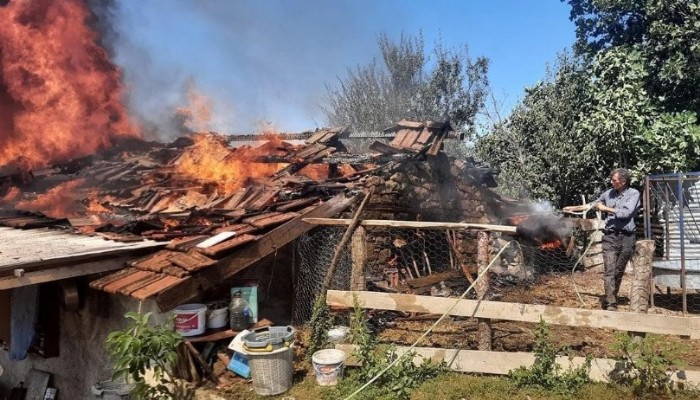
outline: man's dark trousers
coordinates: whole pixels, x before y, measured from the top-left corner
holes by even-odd
[[[604,263],[604,273],[605,307],[612,306],[617,306],[617,297],[626,266],[628,262],[634,254],[636,238],[634,232],[621,232],[607,231],[602,240]]]

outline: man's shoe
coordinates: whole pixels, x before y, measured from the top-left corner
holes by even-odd
[[[614,305],[608,305],[606,308],[607,311],[617,311],[617,306],[613,304]]]

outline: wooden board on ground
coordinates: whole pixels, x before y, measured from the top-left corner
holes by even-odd
[[[700,317],[685,317],[585,309],[503,302],[471,300],[452,298],[360,291],[344,291],[328,290],[327,301],[328,306],[352,308],[355,296],[361,308],[365,308],[436,314],[442,314],[449,311],[449,315],[534,323],[538,323],[542,318],[547,324],[568,326],[611,329],[628,332],[632,327],[637,332],[689,336],[693,339],[700,336]]]
[[[510,370],[520,367],[529,367],[535,362],[535,353],[519,352],[505,352],[449,349],[421,347],[410,348],[406,346],[400,346],[395,349],[397,355],[401,356],[411,350],[417,352],[413,362],[420,364],[425,358],[429,358],[436,362],[445,361],[450,369],[458,372],[503,375],[508,374]],[[610,382],[609,374],[618,368],[618,360],[601,358],[593,358],[589,375],[592,380],[598,382]],[[700,384],[700,371],[690,369],[674,371],[671,377],[673,381],[686,383],[695,386]],[[575,368],[584,364],[586,359],[582,357],[575,357],[571,360],[565,356],[558,356],[556,362],[566,371],[571,367]],[[335,348],[343,350],[349,356],[357,346],[344,344],[337,344]],[[345,364],[351,366],[359,366],[358,361],[351,357],[347,358]]]

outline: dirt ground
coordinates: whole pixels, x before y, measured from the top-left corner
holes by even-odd
[[[603,295],[603,276],[601,268],[572,273],[559,273],[540,276],[533,284],[512,286],[498,289],[498,301],[543,305],[552,305],[576,308],[601,309],[601,299]],[[613,358],[615,354],[610,345],[615,341],[615,331],[607,329],[569,327],[550,325],[551,339],[558,346],[571,349],[576,355]],[[453,317],[442,322],[420,345],[428,347],[472,349],[477,349],[477,323],[473,319]],[[493,343],[493,351],[532,351],[536,324],[504,321],[492,321]],[[381,332],[381,340],[399,345],[411,345],[437,318],[429,320],[413,320],[409,317],[395,319],[395,323]],[[655,307],[649,309],[650,313],[673,315],[682,315],[680,303],[680,295],[661,293],[657,290],[655,297]],[[668,340],[688,347],[681,358],[690,366],[700,366],[700,341],[668,336]],[[624,276],[620,292],[618,311],[629,311],[629,297],[631,278],[629,273]],[[695,294],[690,294],[688,298],[689,313],[696,312],[700,304],[700,298]]]

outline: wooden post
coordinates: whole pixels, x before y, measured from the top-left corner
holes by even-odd
[[[633,279],[630,296],[630,307],[632,312],[642,313],[646,313],[649,307],[650,297],[653,296],[651,281],[652,277],[652,263],[655,246],[654,240],[641,240],[636,242],[634,255],[632,259],[633,273]],[[629,332],[635,342],[640,343],[645,336],[645,333],[633,332]]]
[[[633,271],[633,281],[630,296],[630,301],[631,311],[636,312],[644,313],[648,310],[651,293],[650,293],[652,274],[652,262],[655,246],[654,240],[641,240],[636,242],[635,253],[632,259]]]
[[[475,287],[477,295],[480,300],[486,299],[490,286],[490,282],[488,272],[483,274],[489,264],[489,242],[490,234],[486,231],[478,232],[477,247],[477,259],[478,271],[480,278],[476,283]],[[491,324],[489,319],[479,319],[478,328],[478,350],[492,350],[492,333]]]
[[[366,251],[366,231],[362,226],[358,226],[352,236],[351,241],[351,246],[352,268],[350,289],[353,291],[361,291],[365,290],[365,268],[367,256]]]

